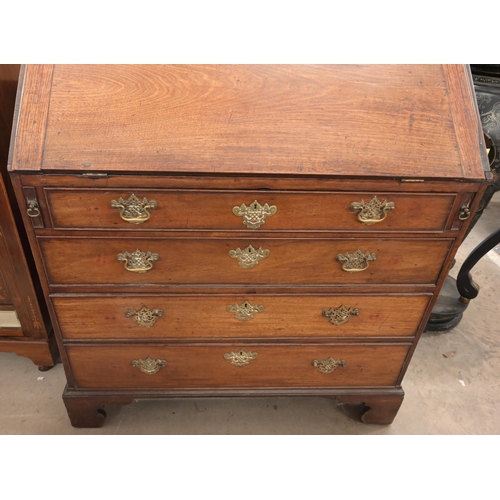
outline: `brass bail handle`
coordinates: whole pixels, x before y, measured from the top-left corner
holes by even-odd
[[[376,260],[376,254],[368,252],[364,253],[358,248],[355,252],[351,253],[347,252],[337,255],[336,259],[342,264],[342,269],[343,271],[352,273],[357,272],[361,272],[367,269],[369,265],[369,262]]]
[[[143,252],[138,249],[134,252],[124,252],[117,255],[117,260],[124,263],[124,266],[128,271],[138,273],[144,273],[148,271],[153,268],[153,262],[156,262],[159,258],[159,254],[150,252]]]
[[[381,222],[387,218],[387,212],[395,209],[395,204],[386,200],[380,201],[375,195],[368,203],[363,200],[351,203],[351,210],[357,214],[357,217],[360,222],[366,225],[372,225]]]
[[[141,201],[134,193],[126,200],[120,197],[118,200],[111,200],[111,207],[120,211],[120,217],[125,221],[135,224],[143,223],[151,217],[150,210],[154,210],[158,205],[155,200],[148,201],[148,200],[145,196]]]

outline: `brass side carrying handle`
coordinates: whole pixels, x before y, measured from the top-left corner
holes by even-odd
[[[118,200],[111,200],[111,207],[120,210],[120,217],[126,221],[135,224],[139,224],[147,221],[150,217],[150,210],[155,209],[158,205],[155,200],[148,201],[146,197],[140,200],[135,194],[132,194],[127,201],[120,197]]]
[[[395,209],[395,204],[386,200],[381,201],[375,196],[368,202],[361,201],[351,203],[351,210],[357,214],[357,217],[360,222],[366,225],[372,225],[376,223],[381,222],[387,218],[387,212]]]
[[[323,310],[322,313],[330,322],[332,325],[339,326],[345,323],[349,320],[350,316],[359,316],[359,310],[355,308],[347,308],[342,305],[337,308],[332,308]]]
[[[274,215],[277,211],[277,207],[273,205],[269,206],[267,203],[262,206],[256,199],[248,206],[244,204],[240,206],[235,206],[232,210],[234,215],[243,217],[242,223],[250,229],[256,229],[265,223],[266,217]]]
[[[38,203],[36,200],[28,200],[28,204],[27,211],[28,216],[34,218],[39,217],[41,214]]]
[[[342,269],[346,272],[361,272],[367,269],[369,265],[369,262],[376,260],[376,254],[367,252],[365,254],[358,248],[355,252],[351,253],[347,252],[337,255],[336,259],[342,263]]]
[[[466,220],[470,217],[471,213],[469,208],[466,206],[462,206],[459,214],[458,219],[462,221]]]
[[[117,255],[117,260],[124,263],[124,267],[129,271],[139,273],[144,273],[148,271],[153,268],[153,262],[157,261],[159,257],[158,253],[143,252],[138,249],[136,251],[131,253],[127,252],[121,253]]]
[[[153,375],[157,373],[161,368],[166,366],[167,364],[166,360],[157,359],[153,359],[148,356],[145,360],[141,359],[131,361],[133,367],[138,367],[140,370],[142,372],[149,375]]]
[[[312,366],[316,367],[320,373],[327,374],[331,373],[339,367],[344,367],[346,363],[345,360],[335,359],[331,357],[325,359],[312,360]]]

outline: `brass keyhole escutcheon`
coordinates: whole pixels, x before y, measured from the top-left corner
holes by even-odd
[[[235,206],[232,210],[235,215],[242,217],[242,223],[250,229],[256,229],[265,223],[265,218],[274,215],[277,211],[277,207],[273,205],[271,206],[266,203],[262,205],[256,200],[248,205],[243,204],[240,206]]]

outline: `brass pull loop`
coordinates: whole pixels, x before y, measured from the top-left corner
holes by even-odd
[[[138,325],[142,327],[150,328],[156,323],[157,319],[163,316],[164,311],[159,309],[150,309],[144,306],[139,310],[127,310],[124,315],[128,318],[133,318]]]
[[[459,216],[459,220],[463,221],[468,219],[469,218],[471,214],[470,209],[466,206],[462,206],[460,210]]]
[[[157,373],[161,368],[166,366],[167,364],[166,360],[157,359],[155,360],[148,356],[145,360],[140,359],[132,361],[132,367],[138,367],[140,370],[142,372],[149,375],[153,375]]]
[[[111,207],[120,210],[120,217],[126,221],[135,224],[139,224],[148,220],[151,215],[149,211],[155,209],[158,205],[155,200],[148,201],[146,197],[141,200],[132,194],[128,200],[124,200],[121,196],[118,200],[111,200]]]
[[[359,248],[355,252],[351,254],[347,252],[337,255],[336,259],[342,263],[342,269],[347,272],[359,272],[363,271],[367,269],[370,261],[376,261],[376,254],[367,252],[364,255]]]
[[[237,352],[224,353],[224,359],[230,360],[233,365],[240,367],[242,367],[249,364],[251,360],[255,359],[258,355],[257,353],[247,352],[241,350]]]
[[[233,313],[235,318],[241,321],[247,321],[253,318],[255,314],[264,311],[264,306],[255,304],[253,305],[246,301],[241,304],[242,305],[236,304],[227,306],[227,311]]]
[[[344,367],[346,363],[345,360],[334,359],[330,357],[326,359],[313,360],[312,365],[317,368],[320,373],[326,374],[331,373],[336,370],[337,367]]]
[[[277,207],[273,205],[270,207],[267,203],[262,206],[256,199],[247,207],[244,203],[240,206],[235,206],[232,210],[235,215],[243,217],[242,223],[250,229],[256,229],[265,223],[266,217],[274,215],[277,211]]]
[[[254,267],[258,264],[260,260],[265,258],[269,256],[270,250],[261,248],[257,249],[250,245],[242,250],[239,248],[229,251],[229,256],[238,260],[240,267],[249,269]]]
[[[28,200],[28,204],[27,211],[28,216],[34,218],[39,217],[41,214],[38,203],[36,200]]]
[[[124,267],[129,271],[139,273],[144,273],[148,271],[153,268],[153,262],[157,261],[159,257],[158,253],[143,252],[138,249],[133,253],[126,252],[116,255],[119,262],[124,262]]]
[[[328,317],[329,322],[336,326],[339,326],[345,323],[349,320],[350,316],[359,316],[359,310],[354,308],[347,308],[342,305],[336,309],[334,308],[326,309],[322,311],[323,316]]]
[[[357,217],[360,222],[366,225],[371,225],[383,221],[387,216],[387,211],[394,210],[395,208],[395,204],[386,200],[382,201],[378,200],[377,196],[375,196],[368,202],[361,201],[351,203],[351,210],[357,214]]]

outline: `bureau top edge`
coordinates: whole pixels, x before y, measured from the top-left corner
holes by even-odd
[[[254,175],[335,176],[418,179],[435,179],[483,181],[489,172],[483,135],[468,66],[460,65],[23,65],[20,77],[8,170],[20,172],[106,172]]]

